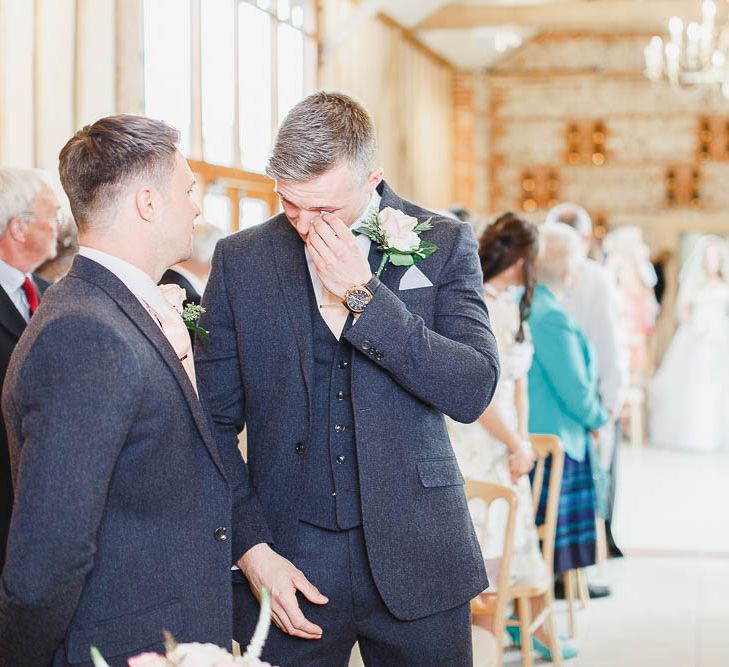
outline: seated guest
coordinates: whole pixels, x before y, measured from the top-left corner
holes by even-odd
[[[189,303],[199,305],[210,273],[212,256],[217,243],[225,234],[216,226],[205,223],[197,224],[193,234],[192,251],[190,258],[173,266],[163,274],[160,284],[175,284],[186,290],[185,306]]]
[[[58,227],[63,218],[56,195],[41,171],[0,167],[0,384],[4,379],[11,354],[48,283],[32,273],[44,261],[55,256]],[[9,453],[4,420],[0,414],[0,572],[3,567],[13,499]]]
[[[609,416],[598,395],[598,372],[593,351],[584,333],[563,307],[561,300],[571,280],[572,273],[581,256],[579,234],[561,222],[541,228],[543,247],[537,265],[537,284],[528,321],[531,329],[535,353],[529,376],[529,430],[533,433],[553,434],[560,438],[565,451],[564,469],[560,496],[553,570],[558,574],[574,568],[583,568],[595,563],[595,517],[596,501],[588,450],[591,434],[606,423]],[[548,474],[547,470],[537,522],[542,522],[548,489]]]
[[[548,575],[540,550],[532,506],[531,490],[528,475],[534,464],[535,457],[528,436],[528,421],[527,374],[532,362],[533,350],[530,332],[525,320],[528,316],[535,285],[535,270],[539,241],[537,228],[508,212],[486,228],[480,239],[479,253],[484,279],[484,293],[499,351],[501,374],[494,399],[476,423],[463,425],[449,420],[449,430],[455,452],[464,477],[511,487],[517,491],[518,500],[510,574],[511,582],[520,585],[537,585]],[[483,549],[491,581],[495,581],[504,547],[506,514],[494,506],[489,512],[487,532]],[[540,627],[534,647],[547,659],[551,659],[546,636]],[[519,303],[515,301],[511,288],[523,288]],[[577,653],[565,646],[562,657],[573,657]],[[477,622],[489,625],[491,618],[480,616]],[[479,524],[478,507],[473,507],[474,522]],[[535,608],[532,615],[537,615],[541,609]]]

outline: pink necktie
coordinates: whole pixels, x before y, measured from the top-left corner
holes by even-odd
[[[162,331],[170,343],[178,358],[182,364],[197,395],[196,379],[192,347],[189,332],[181,317],[180,313],[170,304],[165,299],[163,312],[158,312],[156,309],[150,308],[157,317],[162,327]]]

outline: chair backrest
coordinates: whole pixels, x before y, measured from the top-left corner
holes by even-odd
[[[553,572],[556,529],[558,515],[564,460],[564,452],[560,439],[552,435],[531,434],[530,440],[537,459],[532,484],[533,511],[536,516],[539,507],[544,481],[546,459],[551,456],[551,461],[546,504],[544,515],[544,522],[538,526],[538,534],[542,544],[542,553],[548,572]]]
[[[476,527],[481,545],[488,530],[488,515],[491,504],[497,500],[503,500],[507,505],[507,517],[505,529],[503,554],[500,559],[500,565],[496,585],[496,601],[494,607],[486,606],[481,613],[493,614],[493,637],[501,637],[504,631],[506,619],[506,609],[510,579],[510,563],[513,546],[517,501],[516,492],[511,488],[491,483],[472,480],[467,480],[465,487],[466,496],[469,502],[476,499],[482,500],[486,507],[486,519],[481,525]],[[472,606],[473,613],[479,613],[478,606]]]

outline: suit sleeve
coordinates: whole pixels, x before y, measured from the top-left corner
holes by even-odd
[[[233,313],[226,288],[223,249],[220,243],[214,255],[212,269],[202,304],[206,311],[201,318],[200,325],[211,332],[206,341],[198,336],[195,349],[196,374],[201,397],[212,415],[214,434],[227,476],[233,488],[233,556],[236,561],[254,545],[265,542],[273,543],[272,535],[264,516],[263,509],[250,481],[247,465],[238,448],[238,435],[245,427],[245,395],[241,374]]]
[[[358,350],[365,352],[374,347],[380,354],[369,357],[388,371],[397,382],[413,395],[459,422],[473,422],[481,415],[493,397],[499,374],[498,353],[483,297],[482,275],[473,231],[469,225],[455,226],[457,237],[441,274],[437,290],[434,327],[429,329],[422,318],[411,313],[397,295],[384,285],[380,286],[375,297],[345,336]]]
[[[118,458],[143,396],[141,375],[132,350],[117,333],[96,322],[80,322],[77,317],[57,320],[40,333],[16,378],[3,394],[3,411],[12,436],[18,439],[19,454],[14,469],[15,500],[5,566],[0,587],[0,653],[3,665],[48,665],[66,634],[87,577],[94,565],[97,535],[104,512],[108,488]]]
[[[590,430],[596,429],[607,423],[608,415],[598,396],[596,368],[590,353],[586,351],[578,334],[564,318],[548,317],[541,329],[541,334],[534,339],[535,354],[555,395],[566,413]]]

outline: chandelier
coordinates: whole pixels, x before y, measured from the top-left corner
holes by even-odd
[[[652,81],[666,80],[676,89],[703,92],[717,89],[725,99],[729,99],[729,23],[718,27],[716,22],[717,8],[715,0],[704,0],[702,4],[702,22],[691,22],[685,25],[683,20],[677,16],[671,17],[668,23],[669,34],[664,38],[654,35],[644,50],[646,70],[645,75]]]

